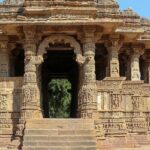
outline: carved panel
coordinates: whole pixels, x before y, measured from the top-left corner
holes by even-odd
[[[122,98],[120,94],[111,94],[111,105],[112,109],[116,109],[115,110],[120,108],[121,102],[122,102]]]
[[[23,105],[31,104],[32,102],[36,100],[37,96],[37,89],[35,87],[29,86],[24,86],[23,91],[23,97],[24,101]]]
[[[36,76],[35,72],[27,72],[29,73],[25,73],[24,78],[25,83],[35,83],[36,81]]]
[[[94,109],[95,111],[97,107],[96,102],[96,96],[97,94],[96,85],[92,84],[94,85],[83,85],[80,90],[79,92],[78,99],[79,103],[78,104],[78,108],[82,116],[82,117],[87,118],[92,118],[92,114]]]
[[[0,94],[0,110],[3,111],[7,111],[8,105],[7,95],[5,94]]]

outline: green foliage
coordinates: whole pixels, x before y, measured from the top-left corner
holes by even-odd
[[[48,91],[49,95],[48,93],[49,103],[49,117],[52,118],[66,118],[70,117],[70,113],[71,97],[71,93],[69,93],[69,90],[71,90],[71,83],[66,79],[53,79],[48,85]]]

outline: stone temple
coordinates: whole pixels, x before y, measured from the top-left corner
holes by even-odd
[[[0,6],[0,149],[3,150],[11,149],[16,150],[113,150],[150,150],[150,20],[141,17],[131,9],[121,11],[118,4],[115,0],[5,0]],[[71,114],[69,118],[48,118],[47,115],[49,107],[47,100],[47,92],[46,88],[49,81],[53,78],[65,78],[70,79],[72,86],[72,95]]]

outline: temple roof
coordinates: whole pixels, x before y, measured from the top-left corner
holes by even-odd
[[[145,18],[141,17],[131,9],[129,8],[123,11],[121,11],[118,4],[116,0],[33,0],[6,0],[0,4],[0,25],[11,24],[21,24],[19,25],[28,24],[51,24],[56,25],[54,24],[81,25],[98,25],[103,27],[107,26],[108,29],[111,24],[112,28],[118,26],[115,32],[121,33],[140,34],[138,33],[145,34],[147,38],[150,33],[150,20]]]

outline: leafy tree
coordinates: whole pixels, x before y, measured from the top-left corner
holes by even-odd
[[[71,90],[71,83],[66,79],[52,79],[50,83],[48,85],[48,91],[49,107],[49,117],[52,118],[65,118],[70,117],[70,113],[71,97],[71,93],[69,93],[69,90]]]

